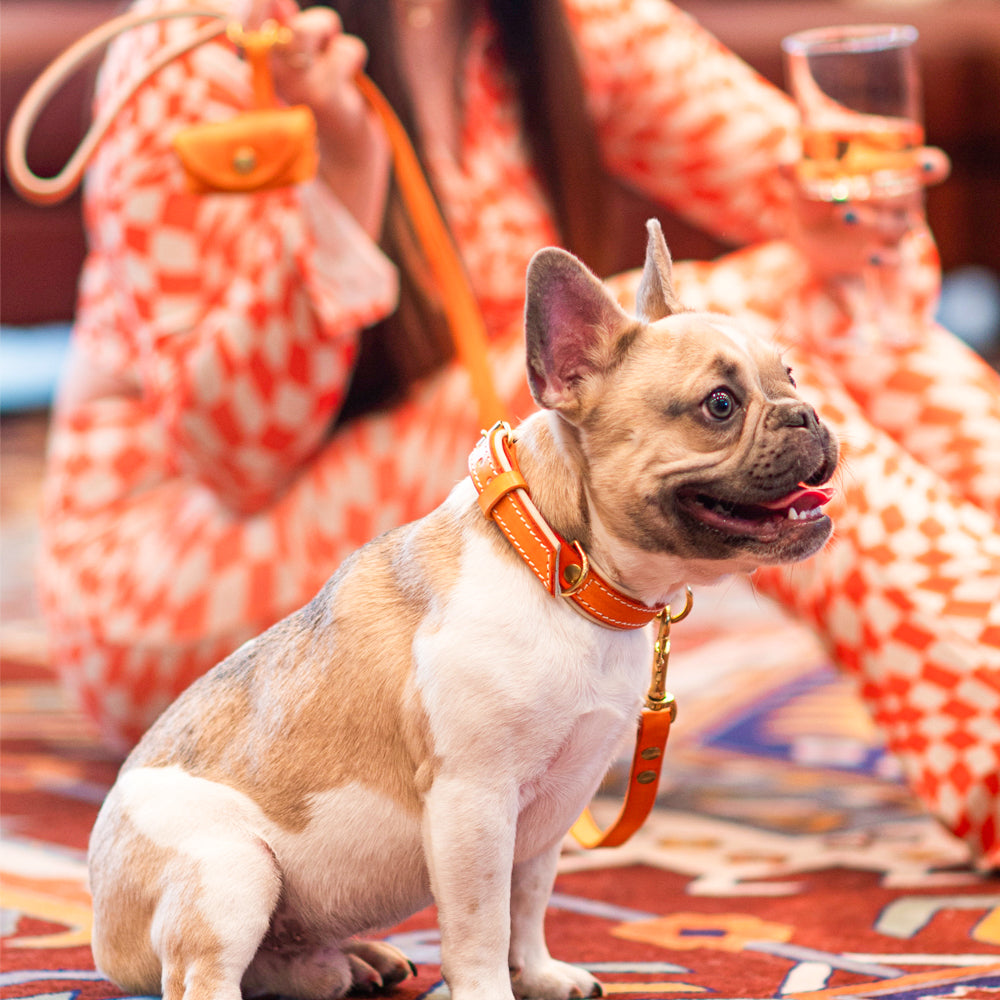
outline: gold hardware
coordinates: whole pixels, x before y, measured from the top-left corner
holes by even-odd
[[[669,710],[672,722],[676,720],[677,708],[673,695],[665,692],[666,675],[670,649],[670,626],[688,617],[693,605],[693,594],[690,587],[686,587],[686,597],[685,606],[679,614],[673,616],[669,605],[665,606],[657,616],[660,623],[659,631],[654,646],[651,684],[646,697],[646,707],[653,711]]]
[[[245,48],[254,40],[258,41],[267,47],[288,45],[294,36],[291,29],[273,19],[268,19],[255,31],[248,31],[238,22],[234,21],[227,24],[226,36],[236,47]]]
[[[655,747],[648,747],[641,751],[640,757],[644,760],[654,760],[660,757],[662,753],[661,748],[653,746]]]
[[[238,174],[247,175],[251,173],[257,165],[258,160],[256,151],[250,146],[240,146],[234,153],[232,163],[233,168]]]
[[[669,711],[671,723],[675,722],[678,714],[678,708],[676,700],[672,693],[666,692],[655,710],[665,710]]]
[[[681,612],[675,616],[670,615],[669,605],[665,610],[670,619],[671,624],[675,624],[685,619],[690,613],[693,607],[693,593],[690,586],[685,586],[685,605]]]
[[[648,770],[639,773],[636,777],[637,782],[641,784],[649,784],[656,780],[657,776],[656,772],[652,770]]]
[[[668,710],[671,718],[672,723],[676,720],[678,712],[676,700],[673,695],[668,692],[663,695],[660,699],[656,700],[647,695],[646,707],[654,711]]]
[[[590,571],[589,558],[578,541],[573,541],[572,544],[581,559],[581,565],[572,564],[567,566],[562,572],[562,576],[569,586],[560,589],[560,596],[568,597],[578,592],[585,583]]]

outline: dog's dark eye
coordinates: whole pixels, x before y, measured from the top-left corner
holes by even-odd
[[[795,379],[793,376],[793,371],[789,366],[786,370],[788,377],[789,381],[794,389],[798,386]]]
[[[707,413],[713,418],[720,421],[729,419],[737,409],[737,402],[729,390],[721,388],[714,390],[704,401],[703,406]]]

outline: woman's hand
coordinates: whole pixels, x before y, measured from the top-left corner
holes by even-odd
[[[373,239],[381,232],[388,188],[391,154],[384,130],[353,81],[365,66],[369,52],[361,39],[345,33],[338,14],[328,7],[314,7],[301,11],[293,0],[255,0],[247,20],[247,28],[258,28],[266,19],[274,19],[291,31],[291,41],[275,48],[271,62],[276,93],[287,103],[309,105],[316,118],[320,159],[319,174]]]
[[[913,191],[901,195],[861,201],[829,202],[807,197],[795,179],[795,166],[783,168],[793,187],[793,222],[792,237],[809,261],[815,274],[823,281],[855,277],[872,264],[890,268],[897,263],[900,243],[907,234],[927,231],[923,202],[923,189],[944,180],[950,171],[950,162],[944,151],[931,147],[922,147],[913,151],[913,168],[917,184]]]
[[[809,198],[796,181],[794,167],[787,171],[794,189],[792,236],[829,296],[850,317],[850,330],[859,342],[881,342],[908,343],[918,336],[939,290],[936,248],[924,212],[924,187],[945,179],[951,167],[947,156],[938,149],[922,147],[911,152],[912,183],[899,184],[908,190],[900,194],[836,202]]]

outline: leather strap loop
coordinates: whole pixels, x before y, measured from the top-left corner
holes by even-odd
[[[500,474],[486,483],[477,500],[484,516],[490,517],[496,505],[511,491],[527,487],[525,481],[519,471],[511,470]]]

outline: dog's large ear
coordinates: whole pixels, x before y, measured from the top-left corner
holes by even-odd
[[[637,315],[646,323],[651,323],[682,310],[682,307],[674,292],[672,280],[672,262],[659,221],[654,218],[647,220],[646,226],[648,235],[645,262],[641,281],[636,294]]]
[[[540,407],[559,410],[570,416],[579,402],[578,391],[583,379],[605,369],[611,360],[613,347],[623,335],[637,327],[637,323],[624,312],[600,280],[569,252],[556,248],[547,248],[537,252],[528,265],[525,320],[528,378],[533,397]]]

